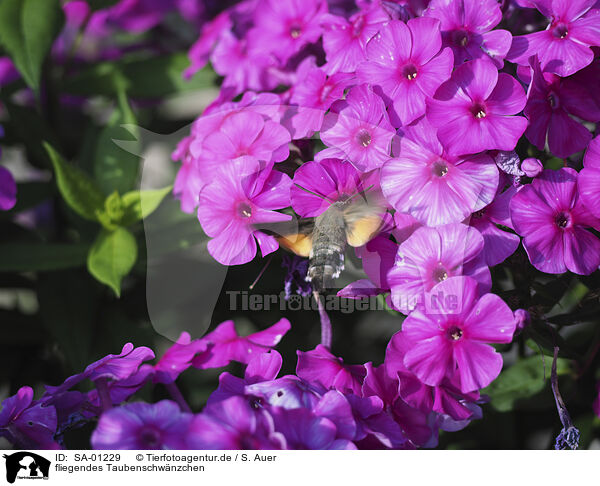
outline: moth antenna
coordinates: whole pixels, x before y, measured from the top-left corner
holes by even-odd
[[[332,348],[331,347],[332,337],[332,329],[331,322],[325,309],[322,301],[318,292],[313,290],[313,296],[317,302],[321,325],[321,344],[328,349]]]
[[[326,196],[316,193],[305,188],[296,183],[294,183],[294,185],[303,190],[309,193],[320,198],[329,201],[330,203],[334,203],[336,202],[332,200]]]
[[[253,290],[253,289],[258,282],[259,280],[262,276],[271,262],[273,257],[273,254],[271,254],[267,262],[262,269],[259,274],[254,281],[249,287],[249,290]]]

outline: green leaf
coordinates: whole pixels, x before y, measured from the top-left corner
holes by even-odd
[[[491,404],[497,411],[506,412],[512,410],[518,401],[532,397],[543,390],[549,381],[552,362],[550,358],[545,359],[545,380],[544,377],[544,364],[540,355],[536,355],[521,360],[516,363],[506,370],[501,373],[498,378],[494,381],[486,388],[482,390],[482,394],[486,394],[490,396],[491,400]],[[563,375],[569,373],[569,361],[561,358],[557,359],[557,371],[558,375]]]
[[[94,181],[85,173],[78,168],[66,162],[59,153],[55,151],[51,145],[44,143],[44,145],[53,165],[56,179],[59,190],[66,203],[77,213],[84,218],[93,221],[98,221],[97,212],[102,210],[104,206],[104,196]]]
[[[172,185],[161,189],[142,191],[133,191],[123,195],[122,200],[124,211],[124,215],[121,221],[122,225],[127,226],[145,218],[155,211],[167,194],[172,191]]]
[[[88,271],[99,281],[112,288],[117,296],[120,296],[121,286],[121,281],[131,270],[137,258],[137,244],[133,235],[125,228],[120,227],[112,231],[102,230],[91,248],[87,260]]]
[[[189,65],[189,60],[186,53],[181,52],[163,56],[140,59],[124,59],[114,62],[99,63],[77,75],[66,79],[62,86],[62,90],[71,94],[87,96],[94,95],[114,96],[117,92],[117,87],[114,82],[114,76],[119,74],[125,83],[125,89],[129,96],[140,98],[162,98],[166,96],[189,91],[201,90],[215,86],[216,75],[209,65],[189,79],[184,79],[182,73]]]
[[[8,243],[0,245],[0,272],[52,271],[69,268],[84,267],[86,262],[86,256],[89,250],[89,245],[81,244],[57,244],[20,242],[18,243]]]
[[[64,22],[64,15],[59,0],[1,0],[0,5],[0,42],[7,51],[28,85],[38,94],[40,84],[42,64],[52,45],[53,41],[61,30]]]
[[[104,193],[109,194],[116,190],[122,194],[132,189],[136,183],[139,171],[140,157],[119,147],[114,140],[125,140],[134,142],[140,138],[136,133],[131,133],[137,125],[136,119],[128,103],[125,93],[122,89],[118,96],[118,106],[108,126],[102,130],[98,138],[94,159],[94,175]],[[129,128],[122,127],[125,123]]]

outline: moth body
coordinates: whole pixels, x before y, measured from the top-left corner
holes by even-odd
[[[312,248],[309,255],[309,265],[306,279],[311,282],[314,290],[318,292],[333,286],[333,280],[339,277],[344,268],[344,254],[347,242],[346,231],[346,224],[344,216],[344,202],[335,202],[327,210],[316,218],[312,238]]]

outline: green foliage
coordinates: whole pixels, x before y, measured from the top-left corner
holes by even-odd
[[[535,355],[518,361],[508,369],[502,372],[494,382],[481,392],[490,396],[491,400],[491,404],[497,411],[506,412],[512,410],[516,407],[519,401],[533,397],[544,389],[550,378],[551,359],[546,359],[545,364],[541,356]],[[559,358],[557,361],[557,371],[558,375],[564,375],[570,372],[569,361],[564,359]]]
[[[128,125],[135,132],[137,124],[136,118],[131,109],[124,92],[121,88],[118,94],[118,105],[109,123],[101,132],[97,141],[94,157],[94,176],[103,192],[109,195],[113,190],[123,193],[133,188],[138,178],[140,161],[139,155],[123,150],[114,141],[123,140],[132,141],[140,138],[121,125]]]
[[[90,273],[99,281],[107,285],[114,291],[118,297],[121,293],[121,280],[129,273],[136,261],[138,252],[137,245],[135,238],[131,232],[125,228],[118,226],[115,230],[111,231],[105,229],[101,231],[91,248],[87,260],[87,266]]]
[[[0,272],[19,272],[42,271],[51,271],[84,266],[90,245],[84,244],[38,243],[18,242],[20,243],[6,243],[0,244],[0,255],[2,255],[0,262]]]
[[[64,81],[62,88],[67,93],[78,95],[102,95],[110,97],[116,95],[120,88],[124,88],[128,95],[141,98],[159,98],[169,95],[213,87],[216,76],[212,68],[207,67],[197,73],[189,79],[183,79],[182,74],[183,70],[190,64],[186,53],[176,53],[168,55],[141,59],[137,58],[126,58],[113,62],[99,63]],[[116,76],[122,81],[121,87],[114,82]]]
[[[64,200],[69,206],[72,209],[83,218],[93,221],[98,221],[98,217],[97,213],[102,210],[104,202],[104,196],[98,186],[86,173],[74,166],[67,163],[57,151],[50,144],[44,144],[54,168],[57,185]]]
[[[64,15],[59,0],[1,0],[0,5],[0,42],[7,51],[28,85],[37,93],[39,89],[43,62],[51,47],[54,39],[60,31],[64,22]]]
[[[134,191],[124,194],[121,200],[122,202],[123,214],[121,224],[127,226],[132,224],[145,218],[155,211],[163,200],[172,190],[172,185],[161,189],[144,191]]]

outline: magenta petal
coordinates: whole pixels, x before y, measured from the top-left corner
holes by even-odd
[[[472,309],[464,321],[465,338],[472,340],[491,343],[508,343],[512,341],[514,330],[515,332],[515,322],[512,311],[504,301],[496,295],[491,293],[483,295]]]
[[[589,211],[597,217],[600,217],[600,169],[592,168],[585,168],[579,173],[578,180],[578,186],[581,199]]]
[[[588,275],[597,270],[600,264],[600,240],[590,232],[581,228],[576,226],[573,230],[572,235],[565,232],[564,243],[564,258],[566,267],[574,273],[582,275]]]
[[[568,116],[565,112],[560,112],[551,117],[548,132],[548,142],[551,152],[558,157],[567,157],[584,149],[593,137],[588,129]]]
[[[522,111],[525,106],[527,100],[523,89],[516,79],[509,75],[501,72],[498,76],[498,81],[494,89],[487,100],[486,104],[490,111],[498,115],[512,115]]]
[[[411,58],[416,64],[421,65],[425,64],[429,61],[440,51],[441,45],[440,22],[436,19],[428,17],[420,17],[409,20],[407,24],[411,32],[412,42]]]
[[[457,371],[460,377],[460,387],[462,392],[466,393],[483,388],[490,384],[499,374],[502,368],[503,363],[502,356],[494,350],[494,348],[488,345],[471,341],[464,341],[454,348],[454,356],[457,366]]]
[[[404,365],[408,368],[424,383],[431,386],[435,386],[440,384],[447,373],[451,357],[451,350],[446,339],[440,335],[436,335],[426,340],[422,340],[414,343],[410,350],[406,354],[404,360]]]
[[[589,145],[584,158],[584,167],[588,168],[593,168],[600,169],[600,136],[598,136],[592,140]]]

